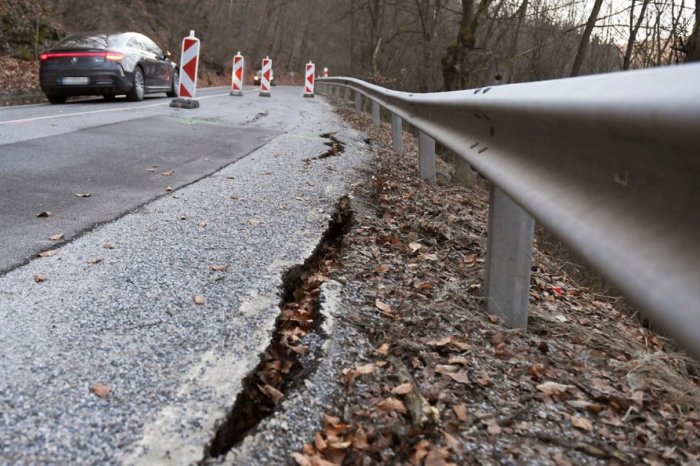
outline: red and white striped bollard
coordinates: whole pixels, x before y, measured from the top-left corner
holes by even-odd
[[[200,40],[195,37],[195,31],[191,30],[189,36],[183,39],[181,54],[180,71],[179,98],[174,99],[169,106],[181,108],[199,108],[199,102],[195,100],[197,81],[198,67],[200,48]]]
[[[243,96],[242,91],[243,87],[245,60],[240,51],[233,57],[232,80],[232,89],[230,95],[233,96]]]
[[[315,66],[311,61],[306,65],[305,78],[305,85],[304,98],[314,98],[315,76]]]
[[[262,65],[259,97],[270,97],[270,84],[272,73],[272,60],[267,57],[262,60]]]

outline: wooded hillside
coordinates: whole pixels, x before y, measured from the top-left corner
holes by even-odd
[[[449,90],[489,84],[520,82],[677,63],[700,57],[698,34],[698,0],[455,0],[191,0],[114,0],[106,3],[89,0],[0,0],[0,53],[24,60],[36,59],[40,51],[68,33],[90,30],[137,30],[150,36],[177,55],[181,38],[193,28],[202,40],[203,66],[225,76],[231,56],[240,49],[254,63],[267,54],[273,58],[278,81],[300,81],[304,63],[312,59],[319,67],[328,66],[332,75],[353,75],[395,88],[420,91]]]

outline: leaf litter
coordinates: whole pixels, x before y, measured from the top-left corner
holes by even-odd
[[[700,456],[700,388],[698,363],[674,347],[673,342],[649,329],[633,316],[561,272],[563,262],[536,240],[533,262],[528,332],[506,328],[499,317],[486,315],[482,309],[489,189],[482,180],[467,187],[450,182],[451,168],[438,160],[438,184],[430,185],[417,178],[417,138],[404,134],[404,156],[392,151],[389,128],[372,129],[368,117],[341,110],[345,118],[361,129],[369,128],[375,154],[375,166],[352,195],[369,207],[345,236],[339,272],[347,288],[348,314],[344,321],[374,344],[373,360],[359,365],[350,359],[339,371],[338,380],[345,393],[334,401],[317,432],[309,434],[307,444],[289,457],[299,465],[409,464],[414,465],[483,464],[696,464]]]

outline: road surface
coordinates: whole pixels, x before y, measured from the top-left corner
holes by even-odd
[[[369,157],[362,135],[345,127],[323,98],[303,99],[302,88],[277,86],[268,100],[248,88],[243,98],[229,97],[227,89],[207,89],[198,94],[202,106],[197,110],[171,109],[167,98],[150,98],[140,103],[89,101],[58,106],[40,105],[0,109],[0,392],[0,464],[191,464],[203,460],[205,448],[241,390],[241,379],[253,369],[269,340],[278,314],[283,275],[309,258],[322,237],[338,199],[345,195]],[[324,133],[333,132],[347,147],[341,156],[315,159],[328,150]],[[97,384],[110,388],[104,399],[89,391]],[[52,257],[37,257],[37,252],[58,249]],[[212,265],[228,265],[225,271],[211,270]],[[36,217],[41,211],[51,211],[51,217]],[[204,304],[195,304],[194,296],[204,297]],[[48,239],[62,233],[61,241]]]

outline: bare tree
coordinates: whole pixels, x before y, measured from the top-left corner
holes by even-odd
[[[591,34],[597,20],[603,0],[595,0],[595,2],[583,33],[574,61],[571,72],[571,76],[579,76],[583,62],[590,39]]]
[[[630,10],[630,31],[623,61],[622,69],[627,70],[630,68],[636,37],[643,22],[648,5],[650,0],[642,0],[641,10],[636,21],[634,20],[635,0],[632,0],[632,4]]]

